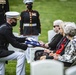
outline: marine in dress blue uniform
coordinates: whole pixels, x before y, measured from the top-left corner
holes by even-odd
[[[26,5],[27,9],[27,10],[22,11],[20,17],[21,15],[20,26],[20,35],[26,36],[28,37],[31,36],[29,37],[36,36],[38,37],[39,34],[41,34],[41,26],[39,16],[39,12],[35,10],[32,10],[33,2],[33,0],[24,0],[24,4]]]
[[[25,75],[25,65],[24,67],[25,63],[25,53],[21,52],[13,51],[8,50],[8,47],[9,43],[13,46],[17,48],[19,48],[25,50],[27,49],[27,45],[26,44],[22,44],[26,39],[27,38],[23,38],[15,37],[13,34],[13,28],[11,27],[16,26],[17,22],[17,18],[19,15],[19,13],[17,12],[6,12],[5,15],[6,13],[6,18],[7,22],[1,26],[0,27],[0,75],[5,75],[5,61],[12,60],[17,60],[16,73],[16,75]]]

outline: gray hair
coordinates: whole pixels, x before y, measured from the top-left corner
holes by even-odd
[[[67,35],[71,36],[72,37],[76,35],[76,26],[74,22],[67,24],[64,29],[64,33]]]

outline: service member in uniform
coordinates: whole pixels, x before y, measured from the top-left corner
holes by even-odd
[[[38,41],[38,35],[41,34],[41,26],[40,22],[39,15],[38,11],[34,10],[32,10],[33,4],[33,0],[23,0],[23,1],[27,8],[27,10],[22,11],[20,17],[21,15],[20,26],[20,35],[21,35],[34,38],[35,39]]]
[[[27,39],[23,38],[15,37],[13,34],[13,28],[11,27],[16,26],[17,22],[17,18],[19,15],[19,13],[17,12],[6,12],[5,15],[6,13],[6,18],[7,22],[1,26],[0,27],[0,75],[5,75],[5,61],[12,60],[17,60],[16,73],[16,75],[25,75],[25,65],[24,67],[25,63],[25,53],[21,52],[13,51],[8,50],[8,45],[9,43],[13,46],[17,48],[19,48],[25,50],[27,49],[27,45],[21,43],[23,42]]]
[[[5,18],[5,12],[9,11],[9,4],[8,0],[0,0],[0,25],[4,24],[6,22],[5,20],[6,16]]]

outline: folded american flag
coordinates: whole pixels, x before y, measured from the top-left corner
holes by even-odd
[[[32,38],[27,38],[25,42],[25,44],[35,46],[41,46],[39,42]]]

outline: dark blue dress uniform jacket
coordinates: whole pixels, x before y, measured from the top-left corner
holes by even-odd
[[[24,36],[29,35],[39,35],[37,34],[41,33],[41,26],[39,17],[39,13],[37,11],[33,10],[30,11],[26,10],[27,11],[22,11],[21,14],[20,27],[20,34],[22,35],[26,35]],[[30,26],[24,26],[24,24],[28,24]],[[36,26],[33,26],[33,24],[36,24]]]
[[[9,11],[9,4],[8,0],[6,0],[6,4],[0,4],[0,25],[4,24],[6,22],[5,20],[6,16],[5,18],[5,12]]]
[[[11,26],[11,24],[10,26],[7,22],[5,25],[4,23],[1,27],[0,25],[0,57],[4,57],[9,55],[13,53],[15,51],[8,51],[8,47],[9,43],[13,46],[17,48],[19,48],[25,50],[27,49],[27,45],[21,43],[25,41],[25,38],[19,38],[14,36],[12,32],[13,30]]]

